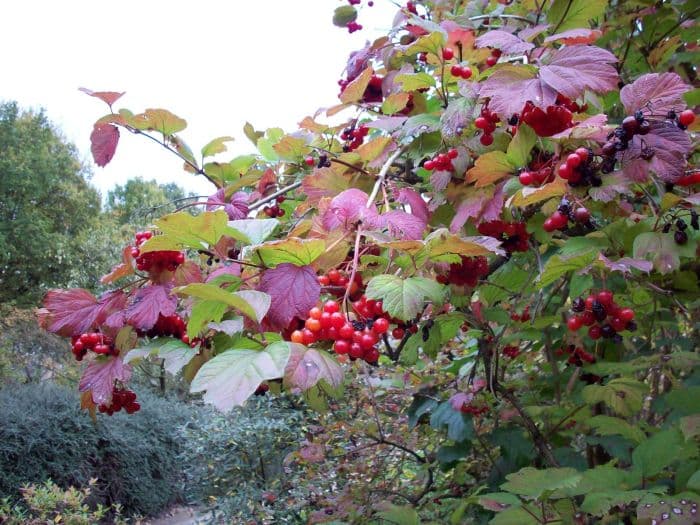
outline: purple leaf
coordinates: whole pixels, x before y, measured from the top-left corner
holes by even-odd
[[[502,30],[492,30],[477,38],[476,43],[477,47],[481,48],[486,47],[496,48],[507,54],[522,54],[527,52],[535,47],[532,43],[526,42],[517,36]]]
[[[624,165],[634,159],[642,158],[645,151],[653,155],[648,162],[649,169],[655,173],[662,181],[673,182],[683,175],[687,163],[686,158],[691,149],[692,145],[688,134],[671,123],[658,122],[651,122],[651,132],[644,136],[636,135],[630,143],[628,149],[620,154]]]
[[[469,218],[473,218],[477,219],[474,223],[496,220],[500,217],[504,201],[504,195],[503,191],[504,183],[498,185],[495,189],[491,188],[484,190],[480,190],[460,203],[457,208],[456,213],[450,225],[450,232],[455,233],[459,232]]]
[[[351,229],[357,221],[363,221],[371,227],[377,223],[378,214],[374,204],[369,208],[366,207],[368,195],[359,189],[352,188],[342,192],[332,199],[327,210],[324,214],[322,220],[324,228],[330,231],[338,228]]]
[[[400,210],[395,210],[381,215],[380,218],[386,225],[391,235],[397,238],[405,240],[421,240],[427,223],[419,217]]]
[[[297,391],[305,391],[313,387],[322,379],[334,387],[340,386],[343,379],[343,370],[331,356],[324,351],[306,347],[300,344],[290,343],[290,356],[285,369],[283,385]]]
[[[214,194],[208,197],[206,205],[206,211],[213,211],[223,206],[230,220],[234,220],[246,218],[249,211],[248,201],[249,195],[245,192],[240,191],[233,194],[229,202],[226,201],[225,194],[225,189],[221,188]]]
[[[93,361],[87,366],[83,373],[79,383],[79,391],[84,392],[91,391],[92,399],[95,404],[101,404],[110,405],[112,401],[112,394],[115,380],[123,382],[129,381],[132,371],[131,367],[123,362],[120,356],[115,357],[100,358]]]
[[[366,69],[375,53],[375,51],[369,43],[362,49],[352,52],[349,57],[346,68],[347,80],[351,81],[357,77]]]
[[[125,314],[126,322],[138,329],[147,330],[153,327],[157,320],[159,315],[166,317],[173,315],[175,313],[177,305],[177,299],[170,294],[170,288],[163,285],[150,285],[139,289],[131,304],[127,308]]]
[[[521,30],[518,34],[521,39],[527,41],[531,41],[536,37],[549,29],[550,25],[548,24],[539,24],[532,27],[527,27]]]
[[[623,274],[630,273],[633,268],[643,272],[648,273],[653,269],[653,264],[649,261],[641,259],[636,259],[625,257],[621,258],[614,262],[609,259],[602,253],[599,256],[599,260],[602,261],[605,266],[612,271],[617,271],[623,273]]]
[[[554,90],[574,100],[583,95],[586,89],[599,93],[603,93],[616,89],[619,78],[616,69],[613,65],[618,60],[610,51],[594,46],[577,45],[557,50],[547,65],[541,65],[539,74],[540,79]]]
[[[277,329],[286,328],[294,317],[306,318],[310,309],[317,304],[320,294],[320,286],[315,272],[311,266],[297,266],[290,263],[283,263],[272,269],[266,270],[261,277],[258,289],[270,295],[271,299],[270,308],[265,319],[270,327]]]
[[[205,281],[207,283],[219,276],[224,275],[229,275],[237,277],[240,277],[241,273],[241,265],[238,263],[233,263],[225,266],[221,266],[210,273],[207,277]]]
[[[452,172],[445,170],[434,170],[430,176],[430,182],[433,187],[435,191],[439,192],[444,190],[447,186],[451,180],[452,176]]]
[[[111,124],[103,124],[95,126],[90,136],[91,144],[91,151],[95,162],[99,167],[103,167],[111,161],[115,153],[120,134],[118,128]]]
[[[616,198],[621,194],[631,194],[629,187],[627,178],[623,173],[619,171],[606,176],[603,180],[603,185],[599,187],[591,187],[589,190],[589,194],[594,200],[604,202],[609,202]]]
[[[429,211],[426,203],[418,192],[410,188],[400,188],[396,198],[399,203],[410,205],[411,213],[422,220],[427,223],[430,217],[430,211]]]
[[[480,92],[481,97],[490,97],[489,109],[501,115],[510,116],[521,111],[527,101],[531,101],[537,107],[545,108],[554,104],[556,99],[556,92],[548,86],[543,84],[534,74],[531,69],[512,65],[507,65],[497,71],[487,79],[481,87]]]
[[[687,107],[682,95],[692,88],[682,80],[680,76],[675,73],[649,73],[641,76],[631,84],[625,85],[620,92],[620,98],[625,108],[627,114],[631,115],[639,109],[646,113],[663,114],[670,110],[678,110]]]
[[[91,293],[84,289],[76,288],[74,289],[61,289],[49,290],[44,299],[44,308],[40,309],[38,313],[40,325],[46,330],[66,337],[80,334],[85,332],[93,325],[98,314],[98,301]]]

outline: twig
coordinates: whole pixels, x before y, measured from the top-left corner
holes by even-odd
[[[253,210],[275,199],[280,196],[285,194],[301,186],[302,182],[301,180],[293,183],[265,197],[260,199],[254,203],[249,206],[249,210]]]
[[[393,163],[404,151],[405,147],[403,148],[398,148],[387,160],[382,167],[378,175],[377,179],[373,188],[367,200],[366,208],[370,208],[374,202],[377,196],[381,186],[384,182],[386,178],[387,174]]]

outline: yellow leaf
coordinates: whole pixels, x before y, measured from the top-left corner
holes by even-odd
[[[348,84],[340,96],[340,100],[345,104],[357,102],[362,99],[365,91],[374,72],[372,68],[369,65],[361,74]]]
[[[409,93],[403,92],[399,93],[395,93],[388,96],[384,101],[382,105],[382,112],[386,115],[392,115],[404,109],[406,106],[410,97]]]
[[[392,142],[391,137],[379,137],[369,141],[356,149],[355,151],[364,162],[369,162],[374,160],[382,154]]]
[[[538,188],[525,187],[520,190],[511,197],[505,206],[511,206],[524,207],[533,204],[538,203],[551,198],[563,195],[567,192],[568,186],[564,179],[558,177],[552,182],[544,185]]]
[[[511,164],[506,154],[501,151],[491,151],[479,157],[473,167],[467,171],[467,182],[474,182],[476,187],[482,187],[494,183],[502,178],[515,172],[516,167]]]

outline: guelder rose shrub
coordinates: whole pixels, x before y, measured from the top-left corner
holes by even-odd
[[[124,93],[82,90],[110,106],[91,131],[92,151],[98,166],[111,161],[122,132],[150,138],[182,159],[186,171],[207,178],[214,187],[198,216],[181,211],[160,217],[123,250],[122,259],[101,282],[114,288],[98,297],[83,289],[53,290],[46,295],[39,321],[49,331],[72,338],[74,356],[85,363],[80,387],[84,407],[93,412],[137,411],[140,405],[128,388],[132,364],[139,359],[160,359],[169,373],[182,373],[203,400],[226,412],[256,394],[302,396],[312,408],[331,409],[291,460],[307,469],[307,484],[327,487],[302,518],[311,521],[418,523],[419,517],[440,522],[541,523],[695,523],[700,499],[698,337],[698,188],[695,51],[697,38],[696,13],[684,4],[546,0],[540,2],[412,2],[399,8],[390,32],[351,55],[340,81],[339,104],[302,119],[297,131],[243,129],[258,151],[222,161],[230,137],[217,137],[195,153],[181,138],[187,122],[163,108],[136,113],[114,106]],[[336,9],[334,24],[359,32],[358,16],[369,16],[371,3],[353,1]],[[347,115],[340,126],[324,124],[325,116]]]

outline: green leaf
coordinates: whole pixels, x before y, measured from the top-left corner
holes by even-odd
[[[212,301],[217,301],[235,308],[254,321],[259,323],[269,310],[271,297],[266,293],[253,290],[246,290],[234,292],[230,292],[215,285],[203,283],[195,283],[180,287],[174,289],[175,293]]]
[[[148,342],[141,346],[130,350],[124,358],[124,363],[129,363],[147,356],[157,356],[164,359],[164,367],[166,371],[173,375],[177,374],[184,366],[186,366],[197,353],[197,349],[191,347],[178,339],[168,338],[158,338]]]
[[[421,521],[416,510],[409,506],[398,506],[389,504],[387,509],[377,513],[380,518],[391,524],[400,525],[420,525]]]
[[[401,74],[396,76],[394,81],[400,85],[405,92],[434,87],[436,83],[433,76],[424,72],[420,72],[415,74]]]
[[[467,441],[449,445],[444,445],[439,448],[436,455],[438,462],[444,465],[449,465],[454,463],[467,456],[471,450],[471,444]]]
[[[358,15],[357,11],[353,6],[349,5],[344,5],[336,8],[333,16],[332,23],[337,26],[342,28],[346,27],[349,23],[356,20]]]
[[[497,302],[506,298],[520,291],[527,281],[530,273],[518,267],[514,261],[510,260],[505,264],[489,275],[488,279],[486,284],[480,286],[479,291],[479,298],[484,301],[489,305],[493,305]],[[489,286],[488,283],[492,283],[497,286]]]
[[[204,327],[210,322],[219,322],[228,308],[228,304],[215,300],[198,300],[193,304],[187,326],[187,333],[191,340],[198,336]]]
[[[414,398],[407,411],[409,427],[412,428],[416,426],[423,415],[431,411],[438,406],[438,402],[434,398],[422,395],[419,393],[414,394]]]
[[[151,130],[159,132],[165,136],[169,136],[184,130],[187,126],[187,122],[169,111],[164,109],[147,109],[144,113],[133,116],[130,123],[138,129],[145,130]]]
[[[582,398],[587,404],[592,405],[601,402],[605,404],[619,415],[626,417],[636,414],[641,408],[644,395],[648,392],[648,388],[645,384],[630,378],[623,378],[610,380],[607,385],[589,385],[585,387],[582,392]]]
[[[474,437],[474,431],[472,419],[468,417],[460,411],[454,409],[449,401],[446,401],[441,403],[433,412],[430,419],[430,426],[438,430],[446,426],[448,438],[456,442],[461,442]]]
[[[559,33],[570,29],[590,27],[589,20],[598,19],[604,12],[608,4],[608,0],[555,0],[547,13],[547,21],[552,24],[553,30]]]
[[[271,219],[240,219],[227,222],[229,227],[239,232],[240,236],[235,238],[247,244],[259,244],[265,241],[280,223],[277,219],[269,218]]]
[[[511,141],[508,147],[506,155],[510,164],[519,167],[523,167],[527,166],[531,150],[536,143],[537,137],[534,131],[526,124],[521,124],[515,136]]]
[[[648,232],[637,236],[634,242],[633,250],[634,258],[646,259],[650,260],[654,264],[654,268],[661,274],[668,274],[678,269],[680,265],[680,251],[673,239],[673,235],[665,234],[662,232]]]
[[[365,294],[369,299],[383,300],[383,309],[393,317],[406,321],[413,319],[423,310],[424,304],[426,298],[437,304],[443,304],[445,290],[444,286],[431,279],[420,277],[412,277],[405,279],[392,275],[380,275],[372,278],[367,287]]]
[[[417,54],[422,52],[431,53],[435,55],[439,54],[445,44],[445,34],[439,31],[435,31],[418,39],[406,49],[406,54],[409,55]]]
[[[606,516],[612,507],[619,506],[626,506],[638,501],[649,492],[645,490],[638,490],[620,491],[616,491],[594,492],[586,494],[585,498],[581,506],[581,510],[595,516]]]
[[[180,250],[184,248],[199,249],[207,249],[217,243],[222,236],[234,233],[228,227],[228,214],[222,210],[206,212],[193,216],[184,211],[166,215],[155,221],[155,225],[163,234],[155,235],[139,247],[141,253],[164,250]]]
[[[256,256],[262,264],[269,268],[273,268],[282,263],[289,263],[299,266],[304,266],[309,265],[324,253],[326,248],[325,241],[320,239],[303,239],[291,237],[283,240],[266,242],[254,248]]]
[[[542,513],[533,506],[524,505],[530,511],[528,512],[522,507],[514,507],[498,513],[493,519],[489,521],[489,525],[537,525],[543,523],[534,517]]]
[[[579,270],[592,263],[597,258],[598,252],[594,250],[590,250],[578,255],[566,257],[555,255],[549,258],[543,269],[543,270],[537,281],[540,288],[544,288],[566,274],[572,271]]]
[[[290,355],[290,347],[288,342],[279,342],[268,346],[262,351],[246,349],[231,349],[219,354],[203,365],[193,380],[190,388],[191,392],[206,392],[203,397],[204,401],[212,404],[221,411],[229,411],[234,406],[242,406],[263,381],[282,378]]]
[[[671,428],[659,432],[640,444],[632,453],[633,466],[643,478],[649,478],[660,473],[667,467],[679,461],[683,461],[698,456],[698,446],[693,442],[686,442],[680,430],[676,428]]]
[[[226,142],[230,142],[236,140],[230,136],[222,136],[212,140],[203,147],[201,151],[202,157],[206,157],[215,155],[227,151]]]
[[[581,481],[582,477],[578,471],[572,468],[561,468],[537,469],[531,467],[527,467],[506,476],[507,482],[501,485],[501,489],[522,496],[532,498],[539,498],[544,495],[548,495],[557,490],[565,489],[574,487]]]
[[[585,422],[594,429],[597,434],[606,436],[609,435],[620,435],[638,444],[645,440],[646,436],[642,430],[622,419],[614,417],[602,415],[598,415]]]

